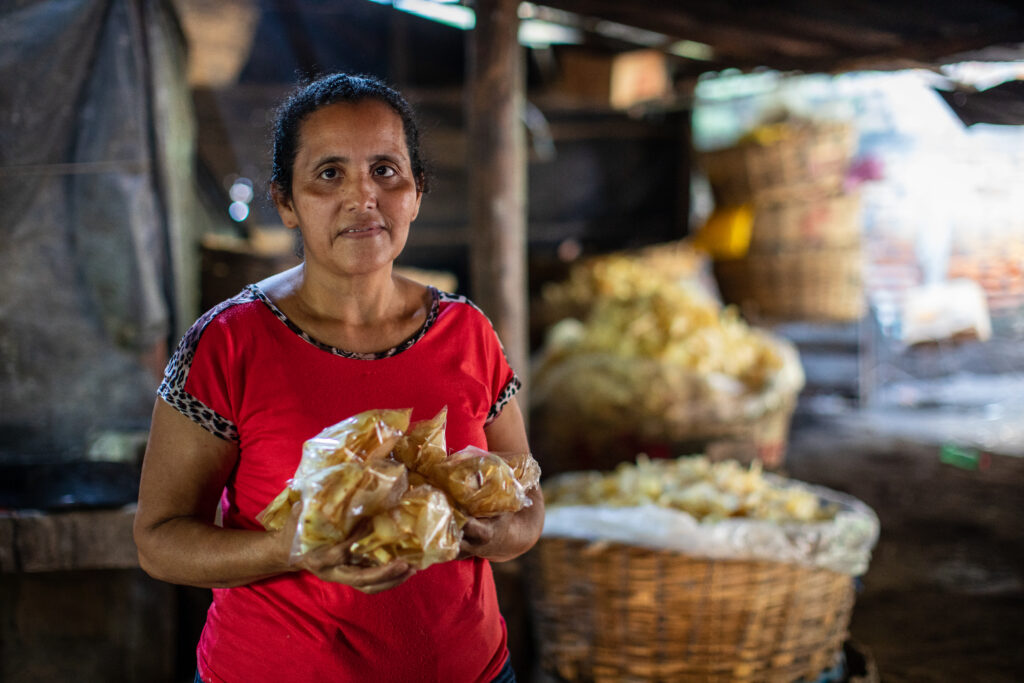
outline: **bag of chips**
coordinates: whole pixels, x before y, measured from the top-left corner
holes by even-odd
[[[517,479],[515,471],[502,456],[471,446],[449,456],[446,460],[433,467],[425,476],[436,486],[446,492],[463,511],[474,517],[487,517],[507,512],[514,512],[532,504],[522,483]],[[521,468],[525,472],[527,468],[524,464]]]
[[[461,538],[461,533],[455,517],[455,512],[444,493],[430,485],[420,485],[409,489],[402,495],[397,505],[369,520],[367,533],[350,544],[351,562],[358,565],[371,566],[383,565],[399,559],[420,570],[433,564],[453,559],[458,555]]]
[[[293,560],[320,547],[348,543],[350,565],[377,566],[399,559],[419,569],[457,557],[464,527],[469,517],[489,517],[506,512],[515,513],[532,502],[526,492],[539,484],[540,467],[529,453],[496,454],[471,446],[449,456],[445,436],[447,410],[443,408],[435,417],[410,425],[411,410],[371,410],[348,418],[306,441],[298,468],[285,489],[256,517],[267,530],[283,529],[294,505],[300,505],[301,511],[292,549]]]

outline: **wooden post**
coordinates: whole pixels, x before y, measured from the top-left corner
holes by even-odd
[[[522,120],[524,105],[524,54],[518,42],[518,0],[476,0],[476,27],[468,36],[467,112],[470,239],[470,295],[493,322],[514,370],[526,381],[528,374],[528,350],[526,168],[525,137]],[[520,404],[526,412],[524,396],[520,396]]]

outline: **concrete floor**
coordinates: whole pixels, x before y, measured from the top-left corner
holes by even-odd
[[[964,469],[940,461],[941,443],[922,432],[914,440],[871,429],[862,417],[799,414],[794,421],[785,469],[789,476],[850,493],[874,508],[881,521],[881,535],[855,605],[850,637],[875,660],[881,681],[916,683],[955,681],[1015,682],[1024,680],[1024,537],[1024,457],[991,452],[981,456],[979,469]]]

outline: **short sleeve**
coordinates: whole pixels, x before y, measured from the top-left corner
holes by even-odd
[[[485,322],[481,331],[486,338],[484,346],[487,350],[489,357],[487,361],[490,368],[491,386],[493,401],[487,417],[485,424],[489,424],[500,415],[503,409],[522,387],[521,381],[511,366],[496,331],[488,318],[482,312],[481,315]]]
[[[232,403],[232,378],[235,365],[230,327],[226,323],[223,314],[234,306],[249,300],[244,293],[220,304],[203,315],[183,336],[169,362],[157,392],[164,401],[214,435],[237,444],[239,438]]]
[[[441,301],[446,303],[464,306],[458,319],[462,328],[458,333],[460,339],[464,339],[481,352],[476,371],[489,386],[491,402],[485,421],[485,426],[494,421],[501,413],[503,409],[521,388],[522,384],[509,362],[496,330],[490,320],[483,311],[465,296],[434,290]]]

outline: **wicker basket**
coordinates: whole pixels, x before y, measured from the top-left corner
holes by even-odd
[[[527,555],[535,629],[542,668],[568,681],[619,682],[755,681],[791,683],[802,678],[816,680],[821,672],[835,665],[846,636],[854,601],[852,577],[827,570],[766,561],[710,560],[690,557],[679,553],[614,544],[546,537]]]
[[[864,309],[860,245],[852,245],[847,247],[792,250],[772,252],[750,252],[744,258],[715,262],[714,271],[724,302],[739,305],[745,317],[758,321],[791,319],[833,321],[853,321],[860,318]]]
[[[837,191],[841,188],[849,162],[855,150],[856,138],[854,130],[849,124],[832,122],[796,127],[792,134],[771,144],[747,143],[700,154],[699,160],[715,192],[719,202],[726,205],[740,204],[752,200],[778,200]]]
[[[750,251],[769,252],[794,249],[850,247],[860,243],[860,198],[858,194],[838,194],[816,195],[784,201],[767,201],[754,203],[754,221],[751,233]]]

